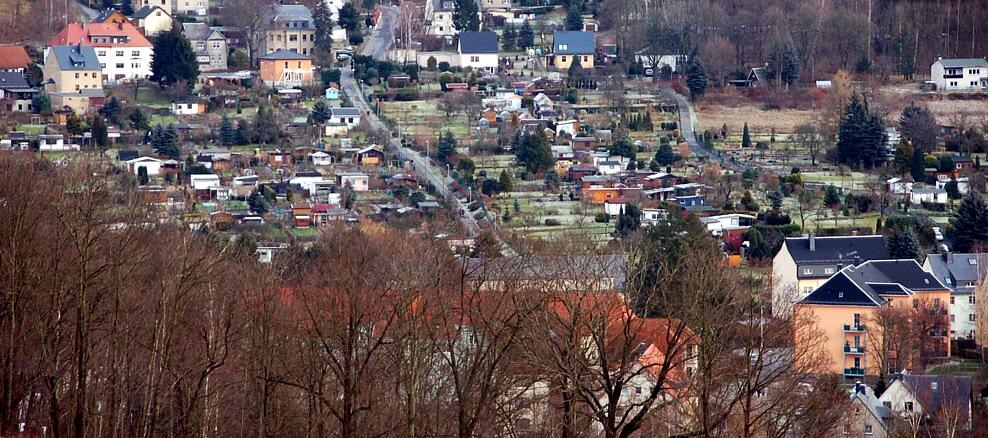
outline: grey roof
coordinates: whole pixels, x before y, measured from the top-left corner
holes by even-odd
[[[960,425],[968,422],[968,417],[972,396],[972,378],[968,376],[920,375],[904,374],[895,377],[909,389],[923,407],[924,412],[937,413],[944,404],[957,409],[960,416]]]
[[[312,58],[308,56],[282,49],[277,50],[277,51],[263,55],[258,57],[259,60],[307,60]]]
[[[946,190],[942,188],[930,187],[918,187],[912,189],[912,193],[921,194],[931,194],[946,193]]]
[[[100,64],[95,51],[92,46],[74,45],[69,46],[52,46],[50,49],[58,62],[60,70],[100,70]]]
[[[455,9],[455,2],[451,0],[433,0],[433,11],[451,11]],[[448,7],[443,6],[448,4]]]
[[[142,19],[147,17],[156,9],[160,9],[164,12],[170,16],[170,12],[163,9],[158,6],[154,5],[146,5],[134,12],[133,16],[130,18],[138,19]]]
[[[886,302],[883,296],[896,295],[910,296],[915,291],[948,289],[931,274],[927,272],[913,259],[907,260],[887,260],[866,262],[859,266],[848,266],[829,279],[799,302],[810,304],[829,304],[871,306],[878,306]]]
[[[884,406],[880,401],[871,388],[864,384],[855,384],[851,391],[851,399],[860,401],[879,423],[883,430],[887,428],[887,422],[891,415],[890,409]]]
[[[101,23],[107,20],[116,10],[111,8],[100,12],[97,16],[92,19],[91,22],[96,23]]]
[[[937,60],[945,67],[950,68],[985,67],[988,67],[988,62],[983,58],[956,58],[954,59],[941,59]]]
[[[310,27],[312,26],[313,16],[311,10],[304,5],[275,5],[269,12],[269,21],[306,21],[310,23]]]
[[[970,283],[977,284],[988,277],[988,253],[950,253],[946,254],[932,254],[927,256],[926,264],[938,280],[942,281],[953,287],[964,286]]]
[[[208,39],[208,38],[213,31],[207,23],[183,23],[183,33],[185,37],[191,41],[204,40]]]
[[[336,117],[341,116],[346,117],[350,117],[361,116],[361,111],[353,107],[339,107],[337,108],[331,108],[330,111],[331,117]]]
[[[852,236],[814,237],[815,250],[811,251],[809,247],[809,237],[786,238],[785,244],[790,254],[797,264],[839,262],[849,263],[857,259],[861,261],[876,260],[886,260],[891,258],[884,244],[882,236],[878,235],[870,236]]]
[[[459,49],[460,53],[493,53],[495,54],[499,52],[498,38],[496,33],[492,31],[466,31],[459,33]]]
[[[30,88],[23,74],[15,72],[0,72],[0,89],[19,89]]]
[[[578,55],[593,54],[595,51],[595,36],[592,32],[578,31],[556,31],[553,35],[553,49],[552,53],[555,55]]]

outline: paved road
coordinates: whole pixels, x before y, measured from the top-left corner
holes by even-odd
[[[75,6],[80,10],[87,16],[89,21],[91,21],[99,15],[99,11],[89,7],[81,1],[75,2]]]
[[[397,139],[391,139],[387,146],[397,154],[400,159],[410,161],[417,174],[424,177],[445,197],[453,204],[454,214],[464,213],[460,217],[470,236],[474,237],[478,234],[479,226],[476,220],[470,215],[466,205],[449,190],[448,184],[452,182],[451,178],[444,177],[436,168],[430,165],[428,160],[416,151],[402,146]],[[384,59],[393,40],[394,30],[398,23],[398,8],[391,6],[382,6],[382,15],[381,20],[362,49],[361,54],[365,56],[371,56],[377,59]],[[341,80],[342,91],[348,96],[352,104],[364,114],[372,129],[389,132],[388,127],[372,111],[350,69],[342,69]]]
[[[697,123],[697,117],[690,101],[687,97],[676,92],[667,86],[663,86],[660,91],[667,96],[672,98],[676,101],[679,108],[680,119],[679,124],[681,134],[687,142],[694,155],[705,158],[710,161],[720,164],[722,168],[728,168],[738,172],[744,171],[743,167],[731,161],[724,159],[716,153],[703,148],[700,145],[695,131],[695,127]]]

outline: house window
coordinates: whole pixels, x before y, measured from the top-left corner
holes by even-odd
[[[288,64],[287,60],[284,64],[284,68],[286,68],[286,70],[289,66],[289,62]]]
[[[969,322],[973,322],[976,321],[976,314],[969,314]]]
[[[834,272],[834,268],[825,268],[825,274],[833,274]]]
[[[122,50],[120,50],[115,52],[115,56],[119,57],[123,57],[124,55],[124,51]]]
[[[850,425],[845,424],[843,427],[843,433],[846,435],[850,435],[851,431]]]
[[[941,302],[940,298],[934,298],[933,301],[933,306],[936,308],[940,308],[941,306]]]
[[[99,51],[97,52],[98,56],[103,57],[101,56],[106,56],[106,51]]]
[[[289,35],[288,39],[290,42],[294,42],[297,41],[298,37],[297,35]]]
[[[196,43],[196,45],[197,49],[201,50],[205,49],[205,42],[200,41]]]
[[[868,424],[867,423],[864,427],[864,433],[867,435],[871,435],[873,434],[873,430],[872,425]]]
[[[80,76],[80,74],[79,73],[75,73],[75,77],[77,80]]]
[[[892,405],[891,401],[885,401],[884,403],[883,401],[883,406],[889,409],[893,408],[892,407]]]
[[[584,63],[588,63],[589,62],[588,57],[589,56],[583,56],[582,58],[582,62]]]
[[[956,315],[952,314],[950,316],[950,322],[955,322],[955,316]]]
[[[808,286],[803,288],[803,292],[804,294],[808,294],[812,292],[813,288]]]
[[[805,276],[806,275],[811,275],[812,273],[813,272],[811,268],[804,268],[803,272]]]
[[[479,56],[471,56],[470,58],[470,62],[479,62]]]
[[[122,63],[118,63],[114,66],[118,69],[122,69],[125,68],[125,65]]]
[[[132,57],[133,55],[135,57],[140,56],[140,51],[136,50],[132,51]]]
[[[950,303],[951,305],[955,304],[955,298],[956,297],[952,296],[950,298]]]
[[[975,295],[970,295],[968,299],[970,305],[971,304],[976,304],[976,299]]]
[[[913,412],[913,403],[911,402],[905,402],[904,405],[904,411],[909,412]]]
[[[561,56],[561,62],[565,62],[567,61],[567,57],[565,56]]]

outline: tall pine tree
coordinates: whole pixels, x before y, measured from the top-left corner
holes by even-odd
[[[518,39],[518,44],[517,44],[520,49],[526,49],[534,46],[534,31],[531,26],[529,20],[525,20],[519,32]]]
[[[171,85],[180,81],[186,81],[191,88],[199,74],[198,62],[189,40],[183,35],[181,26],[173,26],[171,30],[160,34],[154,38],[153,57],[151,65],[152,75],[151,80],[163,85]]]
[[[869,111],[867,100],[858,95],[853,95],[845,110],[839,125],[838,134],[837,150],[839,163],[870,168],[877,166],[884,161],[886,136],[881,118]]]
[[[955,251],[960,252],[984,251],[988,245],[988,206],[975,190],[970,190],[961,203],[956,212],[953,221],[953,243]]]
[[[690,63],[687,69],[687,86],[690,92],[691,99],[695,99],[703,96],[708,85],[708,81],[705,70],[699,62],[695,61]]]
[[[455,0],[453,16],[453,23],[455,28],[459,31],[479,31],[480,25],[479,6],[475,0]]]
[[[236,144],[236,134],[232,123],[228,116],[224,115],[221,124],[220,131],[220,135],[221,141],[224,146],[231,146]]]
[[[333,22],[331,14],[325,1],[318,0],[313,15],[313,19],[316,29],[314,37],[314,41],[316,48],[328,54],[332,48],[332,37]]]

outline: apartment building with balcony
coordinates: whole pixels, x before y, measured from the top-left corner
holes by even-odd
[[[845,267],[873,260],[886,260],[891,258],[880,235],[820,237],[810,234],[802,237],[787,238],[773,260],[773,315],[791,315],[793,304],[806,296]]]
[[[930,272],[939,280],[951,290],[950,305],[951,339],[976,339],[977,314],[976,309],[976,287],[988,278],[988,253],[955,253],[947,252],[943,254],[932,254],[927,256],[923,268]]]
[[[851,265],[842,269],[794,305],[798,317],[814,322],[817,328],[811,336],[795,339],[797,349],[822,349],[829,361],[832,372],[851,379],[880,373],[880,363],[884,361],[889,369],[885,372],[922,371],[921,364],[942,360],[950,356],[949,330],[951,325],[947,316],[949,310],[950,290],[914,260],[895,260],[869,261],[856,266]],[[879,311],[892,307],[902,310],[900,314],[914,322],[922,318],[925,331],[918,351],[902,351],[903,357],[896,357],[898,349],[881,357],[877,347],[885,344],[884,332],[879,324]]]

